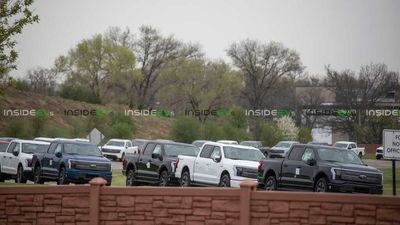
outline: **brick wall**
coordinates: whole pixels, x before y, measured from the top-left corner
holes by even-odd
[[[30,192],[29,187],[13,187],[14,191],[12,193],[8,188],[5,190],[0,187],[0,224],[17,225],[17,224],[32,225],[51,225],[55,224],[59,225],[68,224],[77,224],[84,225],[89,224],[89,199],[88,195],[89,187],[83,187],[75,188],[71,186],[65,189],[60,187],[51,187],[47,194],[45,191],[49,187],[43,187],[42,191],[36,187]],[[56,190],[58,189],[63,189],[65,190]],[[20,189],[22,192],[18,193]]]
[[[82,224],[121,225],[140,225],[161,224],[172,225],[176,224],[199,225],[221,225],[228,224],[247,225],[276,224],[291,225],[314,224],[379,224],[383,225],[400,224],[400,218],[397,214],[400,210],[400,197],[362,195],[305,193],[297,192],[271,192],[255,191],[255,182],[243,182],[240,189],[210,188],[172,188],[144,187],[125,188],[103,187],[104,183],[98,184],[94,183],[90,186],[62,186],[0,187],[0,224],[24,224],[36,225],[56,224],[63,225]]]

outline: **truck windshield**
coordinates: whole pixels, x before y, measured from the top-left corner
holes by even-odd
[[[64,151],[66,154],[77,155],[92,156],[96,156],[101,157],[102,155],[102,154],[97,146],[93,145],[85,144],[77,144],[73,143],[75,144],[65,144],[64,147]]]
[[[248,141],[245,141],[240,143],[242,145],[249,146],[253,147],[258,148],[262,147],[261,143],[257,142]]]
[[[121,141],[110,141],[106,144],[109,146],[113,146],[124,147],[125,146],[125,142]]]
[[[225,158],[236,160],[237,160],[258,161],[263,158],[264,158],[264,155],[258,150],[242,148],[233,147],[229,147],[225,146],[227,147],[223,147]]]
[[[363,163],[355,153],[351,151],[336,149],[320,148],[317,150],[319,156],[321,160],[333,162],[347,163],[352,164],[356,164],[363,165]]]
[[[170,144],[166,144],[164,147],[166,155],[172,157],[177,157],[178,155],[193,156],[197,156],[197,154],[199,150],[199,148],[195,146],[176,145]]]
[[[349,144],[339,143],[335,143],[334,147],[342,148],[346,149],[348,145]]]
[[[280,142],[274,147],[288,148],[292,147],[291,146],[291,144],[286,142]]]
[[[5,152],[6,149],[9,143],[0,143],[0,152]]]
[[[43,153],[47,151],[49,145],[47,144],[39,144],[27,143],[23,143],[22,146],[22,152],[25,153]]]

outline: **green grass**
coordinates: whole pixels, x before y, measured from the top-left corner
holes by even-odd
[[[112,186],[125,186],[126,182],[126,177],[122,174],[122,170],[113,170],[112,181],[111,187]]]
[[[392,195],[393,188],[392,187],[392,170],[391,168],[387,168],[385,169],[381,169],[384,175],[384,194],[387,195]],[[396,195],[400,195],[400,168],[397,168],[396,171]]]
[[[376,159],[376,158],[375,154],[366,154],[361,158],[364,159],[371,160],[372,159]]]

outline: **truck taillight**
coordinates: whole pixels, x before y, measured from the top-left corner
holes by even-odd
[[[178,168],[179,160],[179,158],[177,158],[175,164],[175,168]]]
[[[262,172],[263,167],[262,169],[262,163],[264,162],[260,161],[259,160],[258,171],[259,173]]]

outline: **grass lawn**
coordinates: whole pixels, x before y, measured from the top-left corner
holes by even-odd
[[[387,195],[392,195],[393,188],[392,187],[392,170],[391,168],[387,168],[385,169],[381,169],[384,175],[384,194]],[[400,196],[400,168],[397,168],[396,171],[396,195]]]
[[[366,154],[361,158],[363,159],[367,159],[369,160],[374,159],[375,161],[376,158],[375,154]]]
[[[113,170],[112,180],[112,184],[110,185],[115,186],[125,186],[126,182],[126,176],[123,176],[122,171],[123,170]]]

